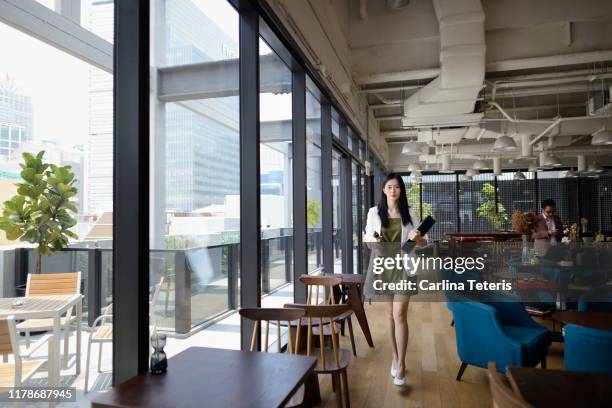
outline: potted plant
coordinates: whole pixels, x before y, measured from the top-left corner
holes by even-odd
[[[29,153],[23,153],[24,162],[20,164],[22,181],[17,184],[17,194],[9,200],[4,202],[4,207],[0,222],[0,229],[5,231],[9,240],[19,240],[35,244],[36,262],[35,273],[41,273],[42,256],[47,256],[62,249],[69,244],[69,238],[78,239],[77,235],[70,230],[77,222],[73,215],[77,213],[77,209],[71,200],[77,193],[77,189],[74,185],[76,181],[71,166],[59,166],[42,161],[45,151],[41,151],[35,156]]]

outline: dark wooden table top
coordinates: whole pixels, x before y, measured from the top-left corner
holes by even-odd
[[[356,285],[363,284],[365,278],[364,275],[360,274],[336,274],[326,273],[322,275],[329,276],[338,277],[342,280],[342,284],[344,284],[348,286],[352,285]]]
[[[524,400],[536,407],[612,407],[612,375],[568,371],[509,366],[507,371],[509,381],[515,391],[520,393]]]
[[[92,402],[92,407],[197,407],[276,407],[284,404],[311,373],[316,364],[316,358],[298,355],[241,351],[196,347],[191,347],[168,360],[168,373],[157,375],[148,373],[136,377],[102,394]]]
[[[592,328],[606,330],[612,330],[612,313],[588,311],[578,311],[572,310],[570,311],[565,311],[555,312],[552,316],[553,320],[566,324],[572,324]]]

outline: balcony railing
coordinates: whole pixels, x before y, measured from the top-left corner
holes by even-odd
[[[240,306],[240,267],[240,243],[227,243],[184,249],[150,250],[150,294],[163,279],[158,297],[152,311],[159,329],[186,335],[197,326],[211,322],[215,317]],[[82,286],[81,291],[84,295],[83,315],[90,326],[100,314],[102,309],[113,301],[112,248],[90,248],[70,247],[43,259],[43,273],[82,271]],[[293,238],[291,228],[264,232],[261,240],[262,262],[262,293],[267,294],[293,280]],[[34,272],[35,254],[32,248],[18,248],[15,255],[15,286],[23,292],[27,279],[27,274]],[[309,246],[309,256],[320,265],[322,239],[320,231],[308,232]]]

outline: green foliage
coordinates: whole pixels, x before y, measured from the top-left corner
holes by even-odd
[[[71,215],[77,213],[77,209],[70,200],[77,194],[77,189],[73,186],[76,180],[70,166],[59,166],[43,162],[44,150],[34,156],[29,153],[23,153],[24,163],[20,163],[23,182],[17,184],[17,194],[9,200],[4,202],[3,214],[0,218],[0,229],[5,231],[9,240],[19,240],[36,244],[37,261],[36,272],[40,274],[40,266],[41,256],[48,256],[68,245],[70,237],[78,240],[78,236],[68,229],[76,226],[77,220]]]
[[[315,227],[320,226],[321,207],[321,203],[316,200],[307,200],[307,221],[308,227]]]
[[[496,230],[500,230],[502,225],[505,225],[508,221],[509,217],[505,208],[502,203],[498,203],[497,213],[495,209],[495,187],[490,183],[485,183],[481,191],[485,198],[484,202],[476,209],[477,215],[487,219],[493,226]]]
[[[412,208],[415,213],[420,216],[421,212],[420,194],[419,187],[419,183],[413,183],[406,191],[409,207]],[[422,214],[423,218],[433,214],[433,205],[430,203],[422,202],[423,208]]]

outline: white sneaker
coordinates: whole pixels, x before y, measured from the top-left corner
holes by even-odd
[[[392,362],[390,370],[390,373],[393,378],[395,378],[396,374],[397,374],[397,370],[394,365],[394,362]]]
[[[394,385],[399,386],[404,386],[405,384],[405,379],[404,377],[400,378],[398,377],[394,377],[393,382]]]

